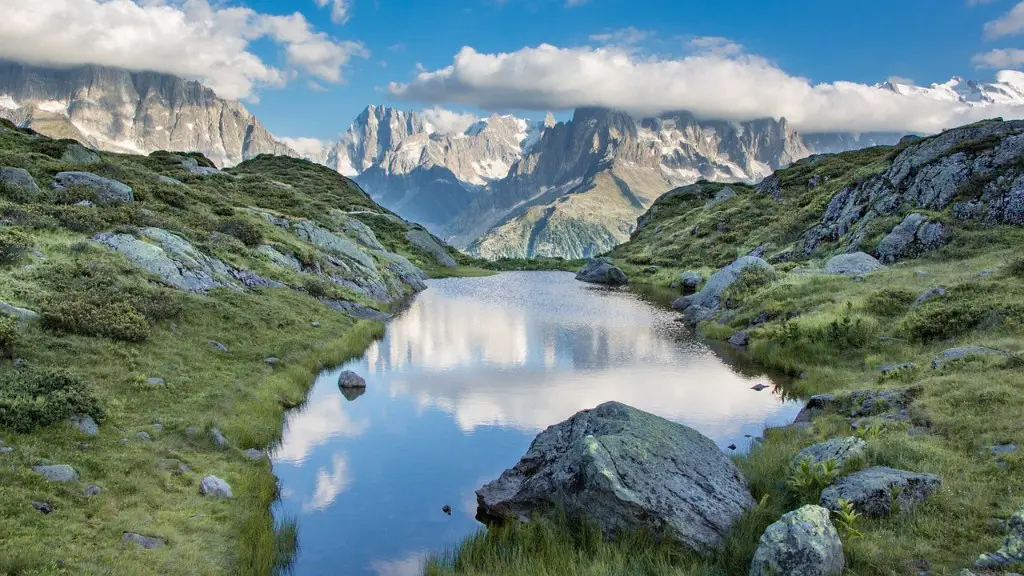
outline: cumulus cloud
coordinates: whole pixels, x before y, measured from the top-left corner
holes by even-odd
[[[866,131],[881,130],[931,132],[993,116],[1019,117],[1024,111],[1003,106],[969,108],[956,102],[942,101],[918,95],[901,95],[879,87],[845,81],[815,84],[808,79],[790,75],[765,58],[745,53],[733,55],[706,51],[673,58],[636,56],[626,49],[611,47],[585,47],[565,48],[544,44],[508,53],[486,54],[465,46],[454,57],[453,64],[440,69],[419,71],[409,83],[391,83],[387,89],[395,98],[434,104],[456,103],[491,110],[566,110],[581,106],[602,106],[622,109],[639,116],[674,110],[688,110],[702,117],[741,121],[764,117],[785,117],[802,131]]]
[[[893,84],[900,84],[910,86],[915,86],[915,81],[909,78],[896,75],[894,75],[887,78],[887,81]]]
[[[337,24],[344,24],[350,19],[351,11],[350,0],[315,0],[315,2],[321,9],[330,5],[331,9],[331,17],[333,22]]]
[[[0,0],[0,57],[34,64],[66,66],[92,64],[168,73],[199,80],[226,98],[249,98],[260,88],[281,86],[300,71],[325,82],[341,82],[343,67],[353,58],[369,55],[361,43],[340,41],[315,30],[301,13],[283,16],[263,14],[246,7],[212,5],[206,0],[47,0],[43,2],[27,2],[23,0]],[[282,69],[266,63],[251,50],[251,43],[267,39],[282,49],[288,68]]]
[[[988,52],[976,55],[972,58],[972,62],[976,67],[981,68],[997,69],[1004,68],[1016,68],[1024,64],[1024,50],[1018,49],[995,49]]]
[[[691,52],[712,54],[724,56],[733,56],[738,55],[744,52],[744,47],[740,44],[733,41],[727,38],[718,36],[699,36],[691,39],[687,41],[687,47]]]
[[[591,41],[599,44],[614,45],[632,45],[640,43],[648,39],[653,35],[650,31],[641,30],[631,26],[622,29],[590,35],[589,37]]]
[[[1016,4],[1008,13],[997,19],[986,23],[984,27],[984,31],[986,38],[991,40],[1011,35],[1019,34],[1024,31],[1024,0]]]
[[[445,109],[438,106],[422,110],[422,115],[426,121],[432,125],[436,132],[443,134],[457,134],[465,132],[470,126],[480,120],[479,116],[469,113],[463,113]]]

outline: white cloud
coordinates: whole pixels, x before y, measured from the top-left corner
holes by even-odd
[[[329,472],[325,467],[320,467],[317,473],[315,490],[311,499],[303,504],[303,511],[322,510],[330,506],[334,501],[347,487],[351,481],[346,458],[341,454],[333,454],[332,459],[332,468]]]
[[[893,84],[900,84],[910,86],[914,86],[915,84],[914,80],[905,77],[894,75],[887,78],[887,81]]]
[[[333,145],[329,142],[315,138],[303,137],[292,138],[286,137],[277,138],[282,142],[305,158],[318,158],[326,156],[327,149]]]
[[[306,82],[309,89],[315,92],[325,92],[329,90],[322,85],[312,80]]]
[[[735,120],[783,116],[804,132],[838,130],[860,131],[881,130],[931,132],[993,116],[1019,117],[1024,111],[1003,106],[970,107],[917,95],[902,95],[873,86],[845,81],[815,84],[808,79],[790,75],[766,59],[755,55],[702,52],[678,58],[639,57],[624,49],[609,47],[562,48],[546,44],[509,53],[485,54],[466,46],[457,53],[452,64],[442,69],[418,72],[410,83],[390,83],[389,92],[397,98],[434,104],[464,104],[491,110],[566,110],[581,106],[600,106],[618,108],[639,115],[686,109],[702,117]]]
[[[435,107],[423,110],[422,115],[426,121],[432,125],[436,132],[443,134],[457,134],[465,132],[471,125],[480,120],[479,116],[469,113],[462,113],[444,109],[435,105]]]
[[[333,22],[337,24],[343,24],[347,22],[351,15],[351,0],[314,0],[319,7],[323,8],[330,4],[331,6],[331,17]]]
[[[1012,35],[1019,34],[1024,31],[1024,0],[1016,4],[1008,13],[1001,17],[985,24],[984,29],[985,37],[990,40]]]
[[[20,0],[0,0],[0,58],[45,65],[79,65],[92,64],[168,73],[199,80],[226,98],[246,98],[262,87],[280,87],[299,70],[326,82],[342,81],[342,69],[352,57],[366,56],[366,49],[358,42],[338,41],[321,32],[316,32],[302,15],[279,16],[263,14],[246,7],[212,5],[206,0],[50,0],[39,2]],[[267,39],[283,50],[290,69],[284,70],[266,63],[251,50],[251,43]]]
[[[995,49],[988,52],[975,55],[972,59],[972,63],[979,68],[999,69],[1006,68],[1015,68],[1024,64],[1024,50],[1018,49]]]
[[[735,56],[744,52],[744,47],[740,44],[733,41],[727,38],[718,36],[702,36],[700,37],[695,37],[687,41],[687,47],[691,52],[727,56]]]
[[[412,553],[401,558],[387,561],[372,561],[370,566],[377,576],[420,576],[423,572],[423,568],[427,557],[427,553],[422,551]]]
[[[640,43],[654,35],[649,31],[641,30],[631,26],[625,28],[603,33],[589,35],[589,39],[594,42],[607,45],[632,45]]]

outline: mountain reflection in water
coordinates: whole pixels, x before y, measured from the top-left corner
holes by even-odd
[[[651,304],[630,292],[593,287],[574,281],[570,273],[525,271],[483,278],[437,280],[389,325],[384,339],[370,346],[363,358],[319,375],[306,405],[288,415],[281,446],[273,453],[274,467],[283,488],[277,514],[298,519],[301,543],[295,573],[301,575],[337,574],[416,575],[427,551],[440,551],[480,527],[475,520],[475,489],[515,463],[539,431],[581,410],[614,399],[696,428],[723,447],[733,443],[744,450],[765,426],[789,422],[800,406],[768,391],[754,392],[751,385],[772,380],[758,370],[742,370],[728,364],[690,336],[673,312]],[[368,386],[365,395],[343,394],[337,387],[337,375],[348,368],[365,377]],[[455,510],[451,517],[440,512],[446,503]]]

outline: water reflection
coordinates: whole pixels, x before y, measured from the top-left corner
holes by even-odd
[[[320,375],[306,406],[288,416],[282,444],[274,455],[275,470],[283,484],[280,513],[299,516],[300,546],[296,574],[416,574],[427,550],[439,551],[476,529],[474,490],[516,462],[539,430],[611,398],[695,427],[722,446],[734,443],[742,448],[765,426],[789,421],[799,407],[767,391],[753,392],[751,385],[771,380],[758,370],[727,365],[705,347],[691,340],[672,312],[650,305],[629,292],[595,289],[576,282],[565,273],[510,273],[487,278],[438,280],[389,326],[385,338],[371,347],[363,358]],[[366,395],[342,396],[336,385],[338,372],[350,368],[367,379]],[[450,517],[440,512],[446,503],[455,511]]]

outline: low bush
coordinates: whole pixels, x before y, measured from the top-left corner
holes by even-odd
[[[247,220],[239,218],[231,218],[221,222],[217,231],[233,236],[249,247],[255,247],[260,245],[263,240],[263,236],[262,231],[259,226]]]
[[[1020,279],[1024,279],[1024,258],[1019,258],[1008,264],[1005,268],[1005,272],[1009,275],[1016,278]]]
[[[889,317],[901,314],[907,310],[916,299],[915,294],[906,290],[895,288],[891,288],[878,291],[869,296],[864,306],[868,312],[881,317]]]
[[[150,326],[145,317],[128,304],[103,302],[87,295],[80,297],[61,295],[44,299],[43,318],[44,326],[54,330],[89,336],[101,336],[125,342],[142,342],[148,338]]]
[[[952,338],[974,329],[985,317],[986,310],[977,303],[958,299],[945,299],[941,301],[933,301],[911,312],[901,323],[901,327],[911,339],[921,342],[933,342]]]
[[[777,277],[775,270],[757,267],[747,267],[742,270],[736,280],[722,295],[722,300],[728,308],[736,308],[746,299],[772,283]]]
[[[19,338],[18,328],[16,319],[12,317],[0,315],[0,358],[12,357],[14,348],[18,342]]]
[[[16,228],[8,228],[4,229],[0,229],[0,265],[9,265],[17,263],[31,248],[33,244],[32,238],[25,232]]]
[[[333,286],[327,281],[317,277],[310,277],[305,279],[303,287],[309,295],[315,298],[324,298],[333,292]]]
[[[76,415],[88,415],[98,420],[103,417],[103,412],[91,391],[83,382],[66,372],[57,370],[30,368],[18,371],[7,371],[0,373],[0,428],[23,433],[64,421]]]

